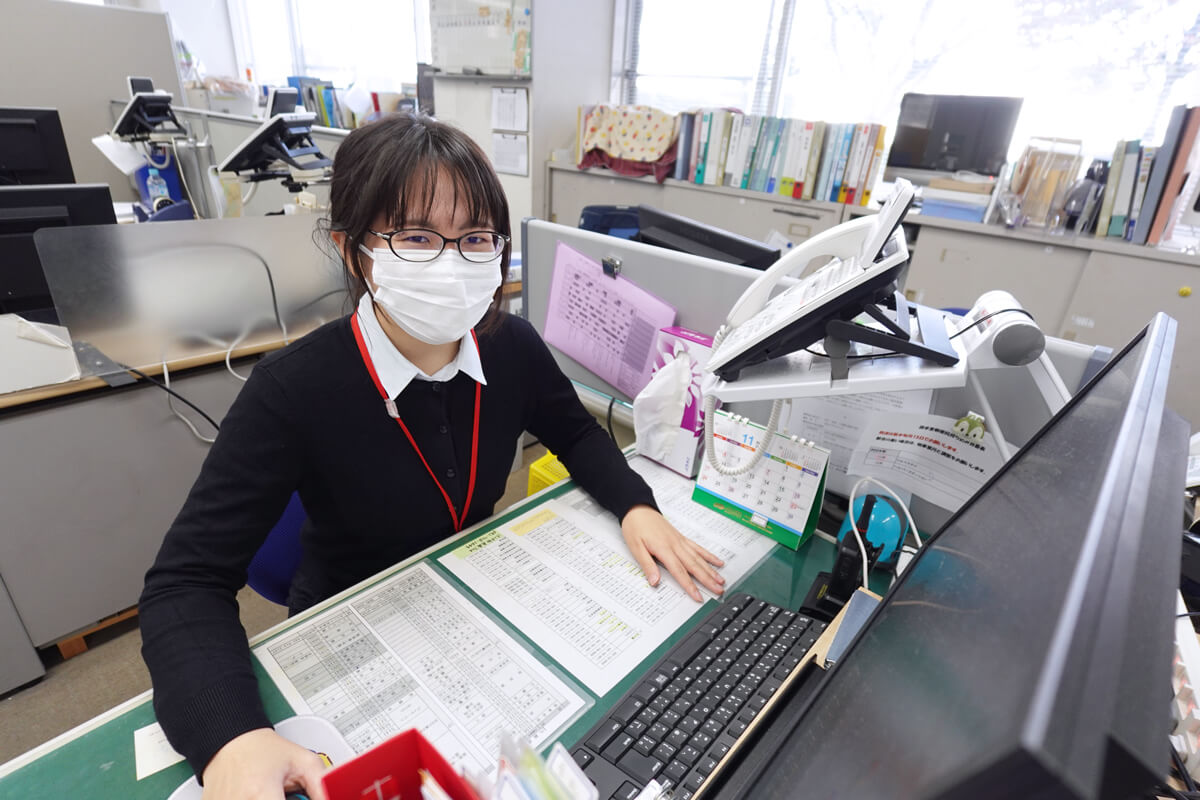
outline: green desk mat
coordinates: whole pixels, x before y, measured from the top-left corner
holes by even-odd
[[[149,699],[0,779],[0,800],[15,800],[38,796],[85,796],[97,798],[165,798],[193,774],[185,761],[136,782],[133,731],[156,722]],[[818,537],[812,537],[796,551],[776,545],[766,557],[740,581],[725,591],[743,591],[785,607],[798,608],[817,573],[832,566],[834,546]],[[456,577],[436,563],[437,559],[537,506],[576,487],[570,480],[546,490],[535,502],[520,504],[491,520],[488,525],[444,545],[422,558],[510,635],[546,664],[558,667],[545,652],[495,612]],[[554,671],[591,703],[584,712],[557,738],[567,745],[574,745],[636,681],[692,627],[692,623],[707,614],[717,603],[709,600],[682,626],[607,694],[596,697],[558,668]],[[268,717],[275,722],[295,713],[256,659],[253,663]],[[344,603],[390,578],[397,570],[393,568],[340,601]],[[257,642],[256,646],[287,632],[281,631]]]

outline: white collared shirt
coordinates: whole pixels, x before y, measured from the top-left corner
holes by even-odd
[[[359,302],[356,313],[366,347],[380,381],[389,398],[394,399],[415,379],[438,382],[450,381],[460,370],[482,385],[486,384],[477,345],[470,331],[460,340],[457,357],[432,375],[427,375],[401,354],[385,333],[376,315],[370,293],[364,293]]]

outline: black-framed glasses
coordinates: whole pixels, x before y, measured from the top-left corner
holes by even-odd
[[[387,241],[390,249],[400,259],[413,262],[429,262],[440,256],[447,245],[454,244],[464,259],[478,263],[492,261],[501,255],[510,237],[494,231],[485,230],[469,231],[456,238],[449,238],[429,229],[404,229],[385,233],[373,231],[368,232]]]

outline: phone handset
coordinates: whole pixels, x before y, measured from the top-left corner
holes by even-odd
[[[873,216],[865,216],[820,232],[786,253],[751,284],[733,306],[714,337],[712,352],[717,355],[724,339],[734,330],[747,322],[762,311],[770,299],[772,292],[781,280],[801,270],[814,259],[824,257],[850,258],[859,256],[865,238],[877,221]],[[761,459],[778,428],[783,402],[777,399],[773,403],[766,430],[754,452],[745,462],[734,467],[725,466],[718,461],[715,450],[713,430],[716,398],[712,392],[707,392],[704,403],[705,437],[705,455],[711,467],[720,474],[731,477],[745,474],[754,468]]]

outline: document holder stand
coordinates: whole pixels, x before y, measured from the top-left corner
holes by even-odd
[[[828,321],[823,347],[830,360],[831,380],[844,382],[849,376],[849,351],[852,343],[856,342],[924,359],[940,366],[954,366],[959,360],[959,356],[950,343],[941,312],[918,304],[910,305],[900,291],[895,291],[883,301],[894,313],[890,315],[878,304],[867,304],[861,310],[885,327],[886,331],[841,319]],[[914,339],[911,315],[915,313],[921,341]]]

